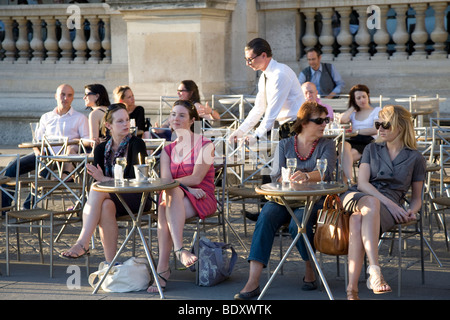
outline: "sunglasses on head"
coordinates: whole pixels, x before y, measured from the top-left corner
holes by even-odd
[[[321,118],[309,119],[309,121],[313,122],[318,125],[320,125],[324,123],[324,121],[327,125],[330,121],[330,118],[328,117],[324,117],[326,118]]]
[[[391,126],[390,122],[377,122],[379,121],[375,122],[375,127],[377,130],[381,127],[386,130],[390,128]]]

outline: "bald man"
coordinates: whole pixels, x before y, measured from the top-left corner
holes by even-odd
[[[89,126],[87,117],[81,113],[75,110],[71,107],[74,97],[74,90],[69,84],[62,84],[56,89],[55,98],[57,105],[53,110],[42,115],[39,122],[39,126],[36,132],[36,139],[41,140],[45,134],[47,137],[56,136],[65,136],[70,140],[82,138],[89,138]],[[35,168],[36,155],[39,155],[39,150],[35,149],[34,152],[25,156],[20,159],[20,175],[33,171]],[[16,162],[11,162],[5,172],[5,176],[15,177],[16,171]],[[5,207],[11,205],[11,199],[4,193],[2,193],[2,205]],[[31,204],[30,202],[31,198],[29,196],[24,204],[24,209],[29,209]]]

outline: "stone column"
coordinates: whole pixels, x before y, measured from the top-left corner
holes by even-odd
[[[442,2],[438,3],[430,3],[434,10],[435,14],[435,27],[430,35],[431,39],[434,43],[434,50],[429,57],[434,59],[439,58],[447,58],[447,52],[444,50],[445,46],[445,42],[448,36],[448,32],[445,30],[444,21],[444,14],[447,6],[447,2]]]
[[[386,50],[387,50],[387,45],[389,41],[389,35],[386,29],[386,21],[387,13],[388,9],[389,9],[387,5],[380,5],[380,29],[376,29],[376,32],[374,36],[374,42],[376,43],[376,47],[377,53],[370,59],[389,59],[389,55]]]
[[[302,41],[305,48],[305,51],[309,49],[314,47],[317,43],[317,37],[315,33],[314,24],[315,19],[314,18],[316,13],[314,8],[309,8],[307,9],[302,9],[301,11],[305,16],[305,22],[306,24],[304,36],[302,37]]]
[[[14,17],[13,19],[18,23],[19,35],[19,36],[16,42],[16,46],[19,51],[19,57],[16,62],[17,63],[27,63],[30,57],[30,45],[28,40],[27,29],[27,21],[26,17]]]
[[[409,35],[406,29],[406,13],[409,7],[405,4],[398,5],[392,5],[392,7],[396,13],[396,29],[392,36],[395,43],[395,51],[391,57],[391,59],[407,59],[408,55],[406,51],[406,44],[409,38]]]
[[[98,63],[100,59],[100,54],[101,45],[99,37],[99,18],[95,16],[88,16],[87,19],[89,21],[90,25],[90,36],[88,41],[87,42],[87,46],[90,50],[90,56],[88,60],[89,63]]]
[[[225,56],[229,53],[226,44],[231,11],[234,7],[235,1],[214,1],[210,0],[196,1],[180,1],[167,3],[166,1],[138,1],[131,0],[117,2],[117,6],[111,1],[113,7],[120,10],[127,25],[129,83],[137,99],[154,109],[159,106],[159,96],[172,96],[176,95],[177,86],[181,80],[190,79],[197,83],[202,96],[210,98],[212,94],[224,93],[227,86]]]
[[[32,51],[33,49],[31,62],[40,63],[43,59],[44,53],[43,48],[44,50],[44,46],[42,38],[42,21],[40,17],[30,17],[30,20],[32,24],[33,30],[33,38],[30,44]]]
[[[414,43],[415,43],[414,47],[414,51],[410,57],[410,59],[422,59],[426,58],[427,54],[425,50],[425,43],[428,39],[428,35],[425,26],[425,12],[427,9],[427,3],[418,3],[413,5],[415,12],[416,22],[414,31],[411,36]]]
[[[334,38],[331,23],[332,22],[333,8],[329,7],[330,8],[321,8],[320,12],[322,16],[322,28],[321,33],[319,37],[319,41],[323,47],[321,49],[322,53],[322,57],[324,61],[329,61],[333,60],[334,56],[332,53],[333,49],[332,46],[334,42]]]
[[[340,52],[338,56],[334,59],[339,60],[349,60],[353,57],[350,52],[350,47],[352,43],[352,36],[350,32],[350,15],[352,11],[350,7],[342,7],[337,10],[341,16],[340,21],[340,31],[336,39],[338,43],[341,47],[339,48]]]
[[[14,40],[12,29],[13,29],[13,19],[11,18],[6,17],[2,17],[2,20],[4,24],[5,30],[5,35],[4,39],[2,43],[2,46],[5,51],[5,57],[3,60],[3,62],[11,63],[15,61],[15,58],[16,44]]]
[[[370,56],[369,51],[370,35],[368,31],[366,20],[367,22],[367,11],[366,13],[367,8],[366,6],[354,7],[357,12],[359,16],[359,26],[357,34],[355,36],[355,40],[358,45],[358,52],[353,59],[356,60],[370,60]]]

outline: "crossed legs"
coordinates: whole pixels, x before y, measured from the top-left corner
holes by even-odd
[[[100,235],[104,250],[105,260],[108,262],[112,262],[117,250],[118,228],[116,218],[116,208],[108,193],[91,190],[89,196],[88,200],[83,210],[83,226],[77,241],[75,245],[70,249],[62,254],[64,257],[75,258],[84,254],[88,250],[91,237],[94,232],[97,225],[99,226]]]

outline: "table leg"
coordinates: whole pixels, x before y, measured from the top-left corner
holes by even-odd
[[[297,225],[299,229],[299,231],[288,249],[280,262],[267,283],[266,284],[258,298],[258,300],[261,300],[267,290],[277,274],[283,265],[285,261],[296,244],[301,236],[303,236],[306,246],[310,256],[314,263],[324,286],[331,301],[335,299],[334,298],[330,290],[323,273],[315,256],[315,254],[307,236],[306,231],[304,227],[309,218],[313,207],[316,202],[320,197],[307,198],[305,206],[305,210],[303,216],[302,223],[297,219],[293,211],[283,197],[279,197],[279,199],[284,205]]]
[[[114,265],[117,259],[123,250],[130,239],[134,234],[137,230],[144,246],[145,253],[151,269],[153,276],[154,280],[156,283],[161,299],[164,299],[164,295],[160,284],[155,266],[153,262],[153,258],[151,253],[149,249],[141,228],[141,219],[146,201],[149,194],[148,192],[144,192],[142,196],[140,205],[138,213],[136,217],[134,215],[131,211],[129,207],[123,199],[120,194],[117,194],[118,199],[120,200],[126,210],[129,214],[133,222],[133,226],[131,230],[119,250],[116,254],[109,266],[106,273],[102,278],[97,284],[92,294],[96,294],[106,277],[110,270]]]

